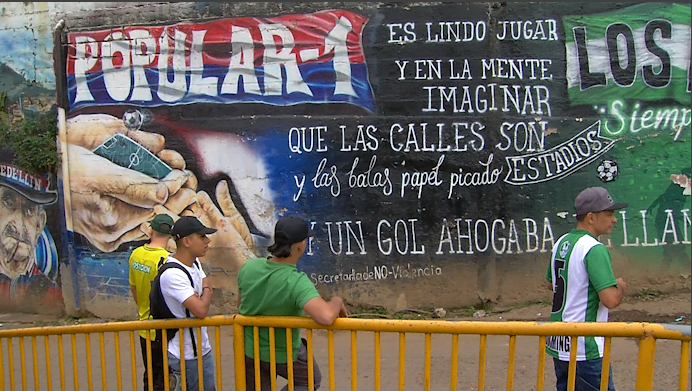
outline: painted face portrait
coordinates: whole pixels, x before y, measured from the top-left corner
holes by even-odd
[[[44,207],[57,202],[57,192],[50,189],[50,180],[47,176],[35,175],[25,171],[11,163],[13,159],[13,155],[10,151],[2,149],[0,153],[0,273],[13,280],[19,277],[31,273],[37,262],[37,247],[47,222],[47,214]],[[40,255],[39,263],[44,263],[43,255]]]
[[[41,206],[29,200],[16,191],[8,187],[0,186],[0,272],[11,278],[16,278],[29,272],[35,263],[35,250],[39,237],[45,226],[47,218],[46,213]]]

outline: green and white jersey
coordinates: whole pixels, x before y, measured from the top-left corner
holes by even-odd
[[[575,229],[561,237],[553,248],[550,265],[546,273],[546,279],[553,284],[553,304],[550,320],[557,322],[608,322],[608,308],[601,303],[598,294],[600,290],[617,284],[612,270],[610,254],[606,247],[587,231],[579,229]],[[577,356],[578,361],[597,359],[603,356],[604,337],[578,337]],[[564,361],[570,360],[570,336],[548,336],[546,342],[546,352],[552,356]]]

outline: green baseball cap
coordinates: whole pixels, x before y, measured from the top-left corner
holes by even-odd
[[[169,215],[165,214],[160,214],[155,216],[153,220],[150,223],[152,229],[160,233],[169,235],[171,234],[174,223],[173,219]]]

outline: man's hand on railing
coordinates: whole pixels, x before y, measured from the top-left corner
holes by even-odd
[[[339,314],[339,317],[343,317],[345,318],[349,317],[349,313],[342,300],[341,307]]]

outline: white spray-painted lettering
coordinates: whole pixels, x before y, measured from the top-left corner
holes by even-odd
[[[367,265],[363,268],[357,270],[353,268],[349,271],[342,271],[338,273],[328,274],[311,273],[310,278],[315,285],[322,283],[327,284],[339,283],[344,281],[351,282],[368,281],[392,279],[412,279],[439,276],[443,274],[442,267],[434,265],[425,265],[419,266],[408,263],[404,265],[387,265],[371,266]]]

